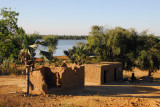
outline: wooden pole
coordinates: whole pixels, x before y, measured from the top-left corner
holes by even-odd
[[[27,95],[29,95],[29,66],[27,64],[26,68],[26,72],[27,76],[26,75],[27,85]]]

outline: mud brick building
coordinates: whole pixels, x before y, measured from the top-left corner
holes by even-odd
[[[30,94],[44,94],[49,93],[49,89],[55,88],[60,90],[63,89],[68,89],[83,88],[84,86],[84,66],[74,66],[70,67],[65,66],[61,67],[43,67],[38,70],[36,70],[30,73]]]
[[[85,64],[85,83],[86,85],[89,84],[87,85],[92,84],[99,85],[109,82],[113,81],[117,81],[123,78],[123,74],[122,65],[120,62],[101,62],[103,63],[95,64]]]
[[[122,71],[122,64],[118,62],[101,62],[103,63],[95,64],[87,64],[80,66],[79,66],[72,64],[62,64],[62,66],[60,67],[51,66],[49,67],[43,67],[30,73],[30,94],[44,94],[49,93],[49,89],[57,89],[59,90],[64,89],[68,89],[83,88],[85,84],[91,84],[100,85],[108,82],[115,81],[119,80],[123,78]]]

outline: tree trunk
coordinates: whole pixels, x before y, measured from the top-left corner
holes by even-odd
[[[29,66],[26,66],[26,72],[27,76],[26,74],[27,86],[27,95],[29,95]]]
[[[148,75],[149,76],[151,76],[152,70],[149,70]]]

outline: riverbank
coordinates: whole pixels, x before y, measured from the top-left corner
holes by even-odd
[[[64,60],[68,60],[68,57],[66,56],[52,56],[55,58]],[[38,62],[43,61],[43,58],[36,58],[37,63]]]

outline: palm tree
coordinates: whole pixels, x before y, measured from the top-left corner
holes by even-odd
[[[85,48],[85,44],[80,42],[79,43],[78,42],[76,46],[73,46],[73,48],[68,50],[69,51],[65,50],[64,53],[68,58],[69,58],[70,62],[75,63],[79,65],[80,65],[86,62],[87,56],[87,52]]]
[[[35,54],[36,56],[35,50],[38,49],[38,45],[40,45],[48,47],[48,51],[43,51],[39,49],[41,55],[47,60],[52,60],[53,58],[53,53],[56,48],[58,40],[58,38],[57,37],[52,35],[46,36],[42,38],[44,40],[40,41],[37,39],[39,38],[38,34],[33,34],[29,35],[24,35],[22,45],[23,47],[21,51],[20,52],[20,57],[24,57],[22,53],[24,53],[28,52],[28,56],[29,54],[30,58],[34,58]]]
[[[25,59],[29,60],[34,58],[35,54],[35,50],[36,50],[38,46],[38,42],[37,44],[36,41],[38,38],[39,37],[35,34],[30,34],[32,35],[23,34],[25,35],[21,36],[22,49],[20,50],[19,57],[21,60],[22,63],[23,61],[24,63]],[[25,64],[27,63],[26,61]]]
[[[47,52],[45,51],[40,50],[40,54],[44,57],[45,61],[49,61],[53,60],[53,55],[54,51],[56,48],[58,40],[58,37],[53,35],[47,35],[49,36],[44,36],[42,37],[43,41],[42,40],[40,44],[44,46],[48,47],[48,51]]]
[[[35,50],[37,49],[39,44],[44,46],[48,46],[48,52],[42,51],[40,49],[40,55],[41,53],[44,57],[45,56],[46,59],[51,60],[53,59],[53,55],[52,57],[54,49],[56,49],[56,47],[58,39],[55,37],[46,37],[44,41],[38,41],[37,38],[38,40],[38,36],[37,34],[27,35],[25,34],[22,38],[22,44],[23,50],[22,48],[19,54],[20,59],[21,57],[22,62],[25,62],[27,77],[27,96],[29,93],[29,75],[30,67],[33,71],[34,65],[34,57],[36,54],[35,55]]]

